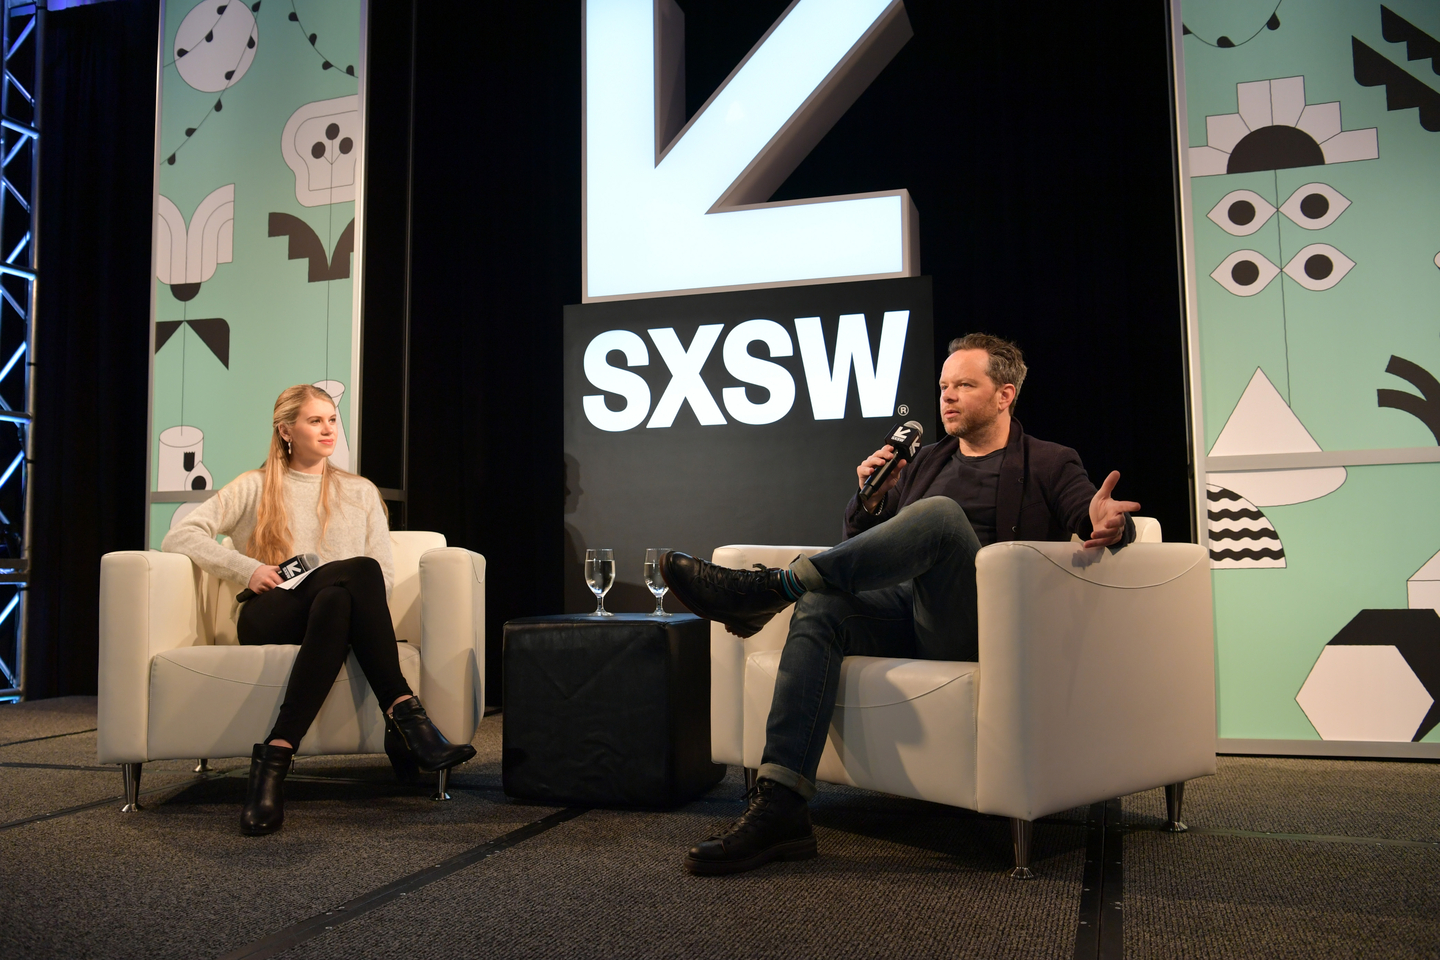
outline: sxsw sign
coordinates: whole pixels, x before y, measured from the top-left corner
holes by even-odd
[[[773,203],[768,199],[913,34],[901,0],[795,0],[693,118],[685,119],[684,16],[673,0],[586,0],[584,11],[582,125],[582,297],[586,303],[697,293],[916,276],[919,272],[917,215],[905,189]],[[780,340],[772,328],[754,327],[740,337],[764,329],[763,337]],[[674,345],[649,342],[664,358]],[[802,357],[809,341],[799,334]]]

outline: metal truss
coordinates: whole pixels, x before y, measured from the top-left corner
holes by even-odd
[[[36,240],[39,161],[40,79],[44,17],[43,0],[6,0],[0,35],[3,75],[0,79],[0,397],[0,700],[17,700],[24,695],[25,619],[24,599],[30,564],[32,415],[34,398],[33,366],[36,289]]]

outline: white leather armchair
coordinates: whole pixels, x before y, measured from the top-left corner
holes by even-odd
[[[1027,877],[1033,821],[1056,812],[1165,785],[1172,830],[1184,830],[1180,817],[1185,780],[1214,773],[1216,735],[1210,569],[1203,546],[1161,542],[1158,522],[1137,517],[1137,542],[1119,550],[1085,549],[1077,542],[1006,542],[986,546],[977,556],[979,663],[857,657],[843,660],[837,704],[817,778],[1011,818],[1018,877]],[[712,760],[757,769],[761,764],[766,724],[793,607],[779,614],[762,631],[743,641],[712,623]],[[712,561],[728,567],[786,566],[799,554],[814,555],[821,547],[736,545],[717,548]]]
[[[235,634],[236,586],[204,573],[186,556],[155,551],[125,551],[106,554],[101,563],[99,634],[98,761],[123,765],[127,812],[137,809],[141,766],[148,760],[247,757],[276,721],[298,645],[238,645]],[[470,742],[484,710],[484,556],[446,545],[442,534],[399,530],[391,534],[396,574],[389,605],[398,641],[401,671],[439,729],[453,742]],[[383,713],[351,653],[313,725],[298,746],[297,755],[383,753]],[[440,772],[436,799],[446,799],[447,770]]]

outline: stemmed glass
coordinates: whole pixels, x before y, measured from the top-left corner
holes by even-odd
[[[664,548],[650,548],[646,550],[643,568],[644,581],[649,589],[656,599],[656,609],[652,612],[653,616],[667,617],[671,615],[663,608],[663,597],[668,589],[664,581],[659,568],[660,557],[668,551]]]
[[[603,604],[604,596],[614,584],[615,572],[612,548],[604,548],[602,549],[586,549],[584,571],[587,584],[597,599],[597,608],[593,615],[609,617],[614,615],[605,610]]]

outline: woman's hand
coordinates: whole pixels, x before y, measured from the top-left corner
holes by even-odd
[[[262,565],[253,572],[247,587],[256,594],[262,594],[279,585],[282,581],[278,566],[270,565]]]

